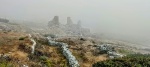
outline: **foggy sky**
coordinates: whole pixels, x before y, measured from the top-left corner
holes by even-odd
[[[22,20],[33,21],[38,22],[45,23],[53,18],[53,16],[57,15],[60,16],[60,20],[62,23],[66,22],[66,17],[70,16],[75,23],[79,20],[81,20],[84,27],[88,27],[92,29],[94,32],[101,33],[110,33],[130,36],[136,38],[142,39],[146,39],[146,40],[150,39],[150,14],[150,0],[0,0],[0,17],[8,18],[11,19]]]

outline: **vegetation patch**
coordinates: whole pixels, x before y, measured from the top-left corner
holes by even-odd
[[[130,54],[133,54],[134,52],[130,50],[120,49],[118,49],[117,52],[123,54],[128,54],[126,55]]]
[[[93,67],[149,67],[150,65],[150,55],[149,54],[145,55],[141,54],[131,54],[127,56],[122,58],[111,59],[106,61],[100,62],[96,62],[98,63],[93,64]]]
[[[20,37],[19,40],[24,40],[26,38],[24,37]]]

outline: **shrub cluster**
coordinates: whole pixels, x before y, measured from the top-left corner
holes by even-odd
[[[131,54],[133,55],[129,55],[125,57],[121,58],[111,59],[106,61],[100,62],[96,62],[98,63],[93,64],[93,67],[149,67],[150,65],[150,55],[149,54],[145,55],[141,54]]]

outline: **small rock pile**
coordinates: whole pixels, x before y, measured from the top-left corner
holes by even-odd
[[[117,58],[125,56],[116,52],[113,46],[110,45],[112,44],[103,44],[101,45],[97,45],[97,47],[100,52],[106,53],[110,56],[108,57],[112,59],[115,58]]]

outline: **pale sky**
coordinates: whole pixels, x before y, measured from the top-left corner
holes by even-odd
[[[66,17],[70,16],[73,20],[75,23],[79,20],[81,20],[83,25],[90,28],[95,32],[102,33],[114,33],[116,34],[127,35],[142,38],[150,38],[150,0],[0,0],[0,17],[8,18],[10,19],[23,20],[39,22],[46,22],[52,19],[54,17],[52,16],[58,15],[60,18],[60,20],[63,24],[66,20]]]

